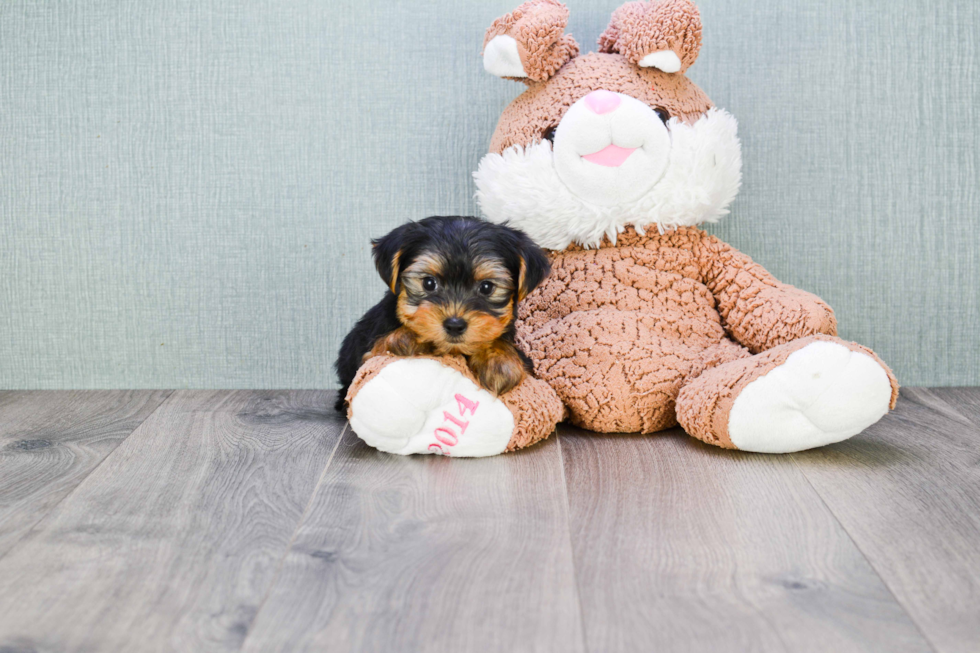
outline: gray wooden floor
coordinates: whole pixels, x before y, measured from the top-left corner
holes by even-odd
[[[839,445],[786,457],[746,454],[707,447],[676,430],[655,436],[595,436],[570,428],[526,452],[479,460],[388,456],[365,447],[331,409],[332,393],[308,391],[132,391],[0,393],[0,651],[595,651],[980,651],[980,389],[904,389],[897,410],[862,435]]]

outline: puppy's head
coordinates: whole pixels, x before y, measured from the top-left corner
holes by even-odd
[[[398,316],[402,323],[416,333],[421,340],[432,345],[437,353],[471,355],[512,330],[518,303],[544,279],[550,268],[544,252],[521,231],[469,217],[431,217],[420,221],[407,223],[382,238],[372,241],[375,264],[380,275],[398,299]]]

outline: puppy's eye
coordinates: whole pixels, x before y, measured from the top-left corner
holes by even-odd
[[[438,284],[436,280],[432,277],[425,277],[422,281],[422,285],[424,290],[428,292],[432,292],[436,290]]]
[[[665,109],[661,108],[656,108],[655,111],[663,122],[666,123],[670,119],[670,115]]]
[[[550,126],[544,131],[542,135],[542,139],[547,141],[554,142],[554,138],[556,127],[554,126]]]
[[[489,281],[482,281],[479,287],[479,293],[482,295],[487,296],[492,295],[496,287],[495,284]]]

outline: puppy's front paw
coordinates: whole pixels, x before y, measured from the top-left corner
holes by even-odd
[[[417,335],[411,330],[403,326],[378,339],[370,352],[364,357],[365,361],[372,357],[388,353],[396,356],[407,357],[428,354],[430,348],[419,341]]]
[[[479,380],[482,387],[498,396],[505,394],[518,385],[523,380],[525,373],[524,363],[514,346],[504,342],[495,342],[487,350],[471,355],[469,361],[470,367]]]

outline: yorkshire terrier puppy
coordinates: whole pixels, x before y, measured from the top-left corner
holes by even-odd
[[[455,354],[465,356],[472,371],[485,389],[499,396],[519,384],[531,367],[529,359],[514,345],[515,322],[519,302],[545,279],[551,266],[543,251],[524,232],[471,217],[435,217],[405,224],[385,236],[372,241],[375,266],[389,289],[382,300],[363,316],[342,342],[336,366],[341,388],[336,407],[340,412],[346,410],[346,395],[359,367],[370,357],[387,352],[398,356]]]

